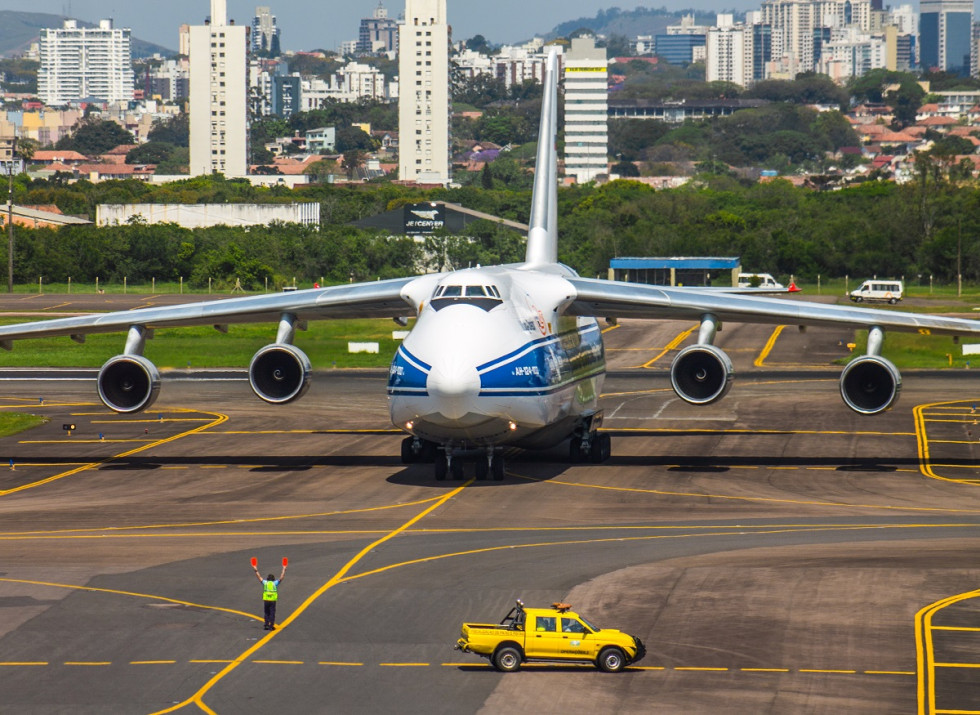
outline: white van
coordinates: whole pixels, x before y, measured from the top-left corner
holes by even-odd
[[[850,299],[855,302],[887,302],[894,305],[903,298],[904,290],[902,281],[890,280],[867,280],[861,286],[849,293]]]
[[[758,288],[774,290],[779,290],[785,287],[774,279],[771,274],[765,273],[739,273],[737,287],[740,288],[752,288],[755,281]],[[752,280],[757,278],[757,281]]]

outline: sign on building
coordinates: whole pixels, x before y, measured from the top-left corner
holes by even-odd
[[[417,204],[409,204],[404,207],[404,231],[406,235],[430,235],[445,227],[445,209],[443,205],[432,203],[421,203]]]

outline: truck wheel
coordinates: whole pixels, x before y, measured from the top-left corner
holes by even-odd
[[[494,653],[492,661],[495,668],[501,672],[515,672],[520,669],[522,658],[518,649],[511,646],[505,646],[500,648]]]
[[[626,665],[625,657],[623,651],[616,647],[606,647],[600,653],[597,662],[597,667],[602,671],[611,673],[621,671]]]

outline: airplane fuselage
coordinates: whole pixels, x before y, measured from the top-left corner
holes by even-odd
[[[392,423],[419,438],[437,444],[463,448],[510,445],[537,448],[552,446],[568,437],[584,417],[595,413],[605,369],[604,352],[600,328],[595,319],[562,316],[567,297],[573,294],[564,278],[567,270],[557,265],[541,271],[504,266],[466,270],[422,279],[405,289],[419,308],[417,323],[400,347],[390,367],[388,387]]]

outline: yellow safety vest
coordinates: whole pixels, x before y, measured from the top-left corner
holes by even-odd
[[[268,601],[277,601],[278,595],[276,582],[272,580],[263,580],[263,600]]]

